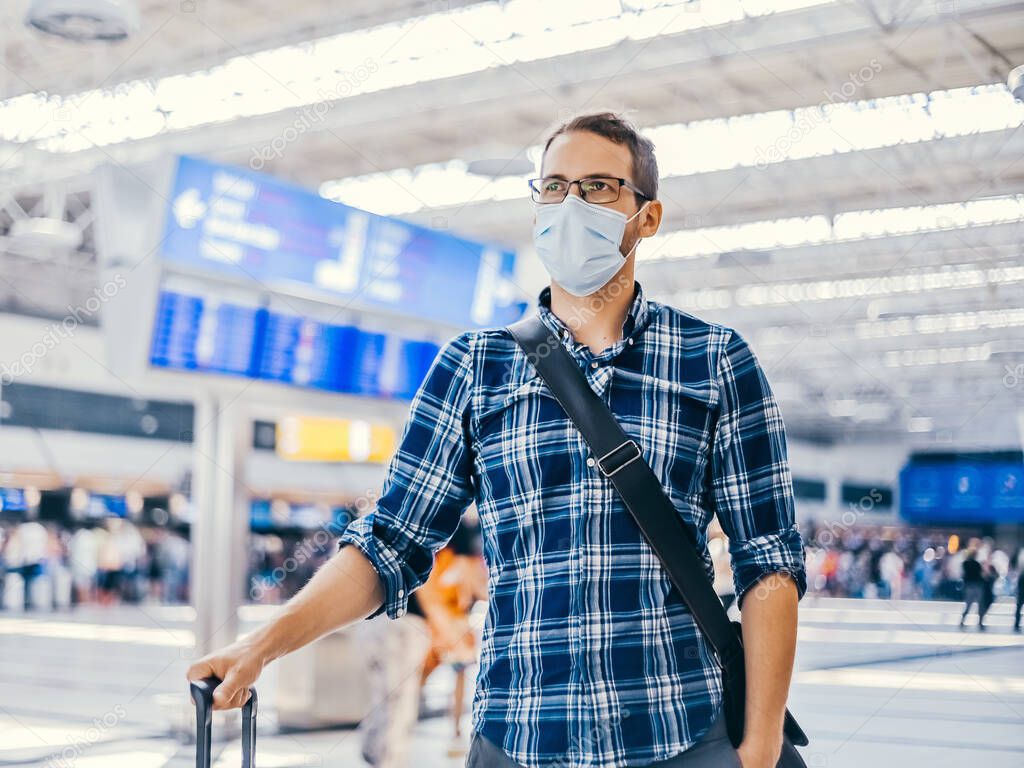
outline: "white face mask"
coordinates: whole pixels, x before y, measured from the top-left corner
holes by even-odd
[[[536,206],[536,221],[534,229],[534,242],[539,257],[554,281],[571,294],[582,297],[592,294],[608,283],[623,265],[625,260],[620,248],[626,225],[643,210],[643,206],[631,217],[609,207],[587,203],[577,195],[568,195],[563,202],[556,204],[541,204]]]

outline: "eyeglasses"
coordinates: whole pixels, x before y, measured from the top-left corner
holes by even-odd
[[[618,200],[623,187],[630,189],[637,196],[645,200],[652,199],[625,179],[608,177],[591,177],[570,181],[557,177],[543,177],[528,180],[534,202],[543,204],[560,203],[565,200],[572,185],[578,185],[580,196],[586,202],[598,204],[612,203]]]

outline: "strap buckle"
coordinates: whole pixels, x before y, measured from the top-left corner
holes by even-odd
[[[605,477],[610,477],[641,457],[640,446],[633,440],[631,439],[624,442],[604,455],[600,457],[597,461],[598,466]],[[625,450],[632,449],[622,462],[611,468],[605,466],[606,460]]]

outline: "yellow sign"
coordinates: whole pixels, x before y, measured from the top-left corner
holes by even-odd
[[[396,433],[392,427],[359,420],[336,418],[295,416],[282,419],[276,425],[276,452],[282,459],[296,461],[343,462],[383,462],[389,459],[396,447]]]

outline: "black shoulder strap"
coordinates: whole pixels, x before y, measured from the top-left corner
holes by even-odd
[[[598,468],[613,484],[673,583],[690,609],[695,621],[726,667],[730,667],[737,654],[742,664],[742,646],[722,604],[708,579],[704,562],[697,552],[692,533],[666,494],[649,464],[643,459],[638,444],[627,435],[606,404],[591,388],[583,372],[568,352],[536,315],[508,326],[510,331],[594,453]]]
[[[718,656],[724,670],[726,685],[739,700],[741,718],[745,687],[744,660],[741,640],[711,584],[691,532],[665,492],[651,467],[643,458],[638,444],[627,435],[607,405],[591,388],[578,364],[538,317],[534,315],[510,325],[509,330],[594,453],[598,469],[610,480],[689,609],[697,625]],[[806,743],[806,738],[787,711],[786,732],[796,744]]]

